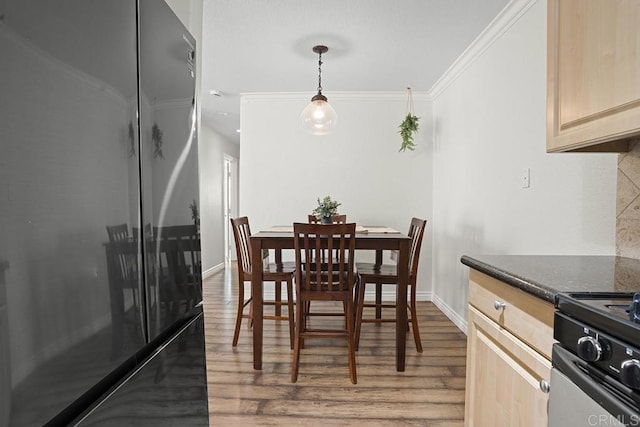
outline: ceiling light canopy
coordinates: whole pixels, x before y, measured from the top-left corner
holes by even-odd
[[[337,122],[337,114],[333,108],[328,102],[326,97],[322,93],[321,74],[322,58],[322,54],[328,52],[328,47],[321,45],[313,46],[313,52],[317,53],[319,57],[318,64],[318,93],[311,98],[311,103],[306,106],[301,115],[301,119],[306,130],[313,135],[328,135]]]

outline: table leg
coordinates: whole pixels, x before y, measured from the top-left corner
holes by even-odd
[[[114,249],[114,244],[107,244],[105,247],[106,253],[110,300],[110,304],[112,323],[111,360],[116,360],[120,358],[123,350],[124,322],[124,314],[125,308],[123,292],[124,292],[122,279],[118,280],[118,277],[121,276],[117,260],[118,255]],[[120,248],[121,254],[123,252]]]
[[[275,310],[275,316],[282,316],[281,310],[281,306],[280,304],[282,300],[282,282],[275,282],[275,303],[276,301]],[[282,263],[282,254],[280,249],[275,249],[275,264],[278,265]]]
[[[397,266],[397,271],[398,279],[396,301],[396,367],[397,371],[405,371],[406,338],[407,326],[407,294],[408,284],[409,258],[410,240],[403,241],[400,244]]]
[[[375,305],[376,303],[375,312],[375,319],[382,319],[382,309],[381,305],[382,303],[382,284],[376,282],[375,289]],[[375,264],[379,266],[383,265],[383,250],[376,250],[376,257]],[[376,325],[380,327],[381,323],[378,323]]]
[[[255,370],[262,370],[263,332],[263,268],[261,260],[262,248],[262,241],[258,239],[250,238],[251,254],[251,259],[260,261],[252,263],[252,278],[251,283],[252,297],[253,319],[253,364]]]

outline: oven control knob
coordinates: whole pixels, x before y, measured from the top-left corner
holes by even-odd
[[[636,390],[640,390],[640,361],[633,359],[625,360],[621,365],[620,378],[622,383],[628,387]]]
[[[580,358],[586,361],[591,362],[602,360],[603,356],[603,351],[601,343],[595,338],[591,336],[583,336],[578,340],[577,345],[577,353]]]

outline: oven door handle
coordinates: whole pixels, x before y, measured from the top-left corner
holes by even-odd
[[[553,367],[562,373],[581,390],[620,421],[632,425],[640,425],[640,414],[624,402],[612,392],[611,387],[606,385],[605,381],[595,378],[579,366],[584,364],[580,358],[562,347],[557,343],[553,345],[552,354],[552,363]],[[553,383],[550,388],[553,390]]]

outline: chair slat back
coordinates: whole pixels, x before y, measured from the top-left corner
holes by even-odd
[[[106,226],[106,229],[110,242],[123,241],[128,239],[129,237],[128,225],[126,223],[117,225],[110,226]]]
[[[332,215],[332,223],[335,224],[342,224],[346,223],[346,219],[347,215],[345,214],[340,214],[336,215]],[[319,224],[322,222],[313,214],[309,214],[308,217],[308,222],[311,224]],[[326,251],[323,251],[321,254],[323,262],[326,261]]]
[[[143,229],[144,233],[144,236],[141,236],[140,228],[136,227],[132,227],[132,235],[134,240],[140,239],[142,237],[144,240],[149,241],[153,239],[153,229],[150,223],[146,223]]]
[[[411,239],[411,246],[409,256],[410,276],[416,276],[417,272],[420,254],[422,240],[427,221],[419,218],[413,217],[408,231],[408,235]]]
[[[178,284],[183,284],[196,283],[200,288],[201,284],[201,255],[200,238],[195,224],[159,227],[154,228],[154,236],[161,242],[157,245],[160,249],[159,257],[161,272],[165,261],[171,273],[171,278]],[[163,260],[163,253],[167,260]]]
[[[232,226],[236,249],[236,253],[239,264],[239,269],[241,275],[250,274],[252,269],[250,243],[251,232],[249,224],[248,217],[244,216],[245,217],[234,218],[230,219]]]
[[[139,281],[141,277],[139,270],[140,266],[140,260],[138,256],[138,245],[132,243],[129,232],[127,223],[105,227],[109,238],[110,251],[109,252],[113,258],[112,261],[114,261],[112,272],[116,272],[120,280],[125,283],[130,282]]]
[[[142,276],[140,272],[141,260],[139,256],[140,248],[137,242],[130,240],[123,240],[107,243],[107,252],[110,274],[111,279],[118,281],[121,287],[126,288],[137,287],[137,284],[142,280]]]
[[[355,223],[345,224],[318,224],[294,223],[294,242],[296,261],[296,285],[299,290],[314,292],[340,292],[351,291],[354,281]]]

